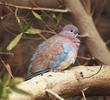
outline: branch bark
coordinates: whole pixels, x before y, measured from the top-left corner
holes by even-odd
[[[14,92],[9,95],[9,100],[33,100],[35,97],[38,100],[44,100],[48,99],[49,95],[46,94],[46,89],[48,89],[56,93],[60,96],[65,98],[71,95],[73,96],[78,95],[80,94],[82,90],[84,91],[85,89],[85,92],[89,90],[89,88],[95,88],[95,90],[98,86],[98,88],[103,88],[102,90],[104,90],[104,88],[108,89],[110,89],[110,66],[92,66],[76,66],[78,67],[73,67],[72,69],[64,71],[65,72],[49,72],[42,75],[40,75],[30,80],[24,82],[18,85],[18,88],[22,89],[29,92],[33,94],[33,98],[29,96],[25,96],[20,94],[18,94]],[[102,93],[104,96],[104,93],[106,93],[110,94],[110,91],[105,91],[100,93],[100,91],[97,92],[100,94]],[[91,94],[95,93],[96,90],[95,91]]]
[[[67,8],[71,10],[71,13],[75,20],[77,25],[80,30],[81,33],[79,33],[85,35],[85,34],[89,37],[85,39],[85,42],[91,54],[103,62],[104,62],[104,64],[110,65],[110,53],[107,47],[106,46],[106,45],[100,36],[95,26],[93,21],[92,16],[91,17],[89,13],[88,15],[83,6],[84,5],[82,5],[80,0],[65,0],[65,5],[66,3]]]

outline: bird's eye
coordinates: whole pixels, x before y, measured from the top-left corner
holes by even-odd
[[[70,32],[73,32],[73,30],[70,30]]]

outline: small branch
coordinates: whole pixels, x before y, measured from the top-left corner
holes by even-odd
[[[81,56],[77,56],[78,59],[87,60],[88,61],[93,59],[91,58]]]
[[[15,13],[16,18],[17,16],[18,8],[16,8]]]
[[[87,34],[83,34],[85,35],[80,35],[81,38],[88,38],[90,36]]]
[[[48,33],[55,34],[57,33],[53,31],[43,30],[41,31],[43,32],[47,32]]]
[[[91,0],[87,0],[87,4],[88,10],[89,15],[91,15]]]
[[[38,34],[42,39],[47,40],[47,39],[44,35],[40,34]]]
[[[48,89],[46,89],[46,92],[52,95],[59,100],[64,100],[64,99],[54,92]]]
[[[9,55],[14,56],[14,53],[6,52],[0,52],[0,55]]]
[[[85,94],[84,91],[81,91],[82,95],[84,100],[86,100]]]
[[[83,78],[89,78],[94,76],[98,74],[101,70],[103,66],[101,65],[98,71],[90,76],[86,77]]]
[[[22,9],[35,10],[41,10],[46,11],[57,12],[66,13],[70,12],[69,9],[59,9],[47,8],[40,8],[32,7],[34,8],[31,7],[19,6],[12,4],[4,2],[6,3],[4,3],[0,2],[0,5],[3,5],[17,8]]]

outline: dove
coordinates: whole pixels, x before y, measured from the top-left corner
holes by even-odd
[[[60,70],[62,71],[69,67],[72,64],[74,64],[77,56],[78,50],[80,45],[80,41],[79,39],[80,35],[78,34],[79,32],[77,27],[71,24],[67,24],[69,25],[64,26],[64,28],[57,34],[51,37],[45,41],[42,42],[36,49],[34,53],[32,58],[31,59],[30,63],[25,79],[26,80],[30,79],[36,76],[50,71],[51,70]]]

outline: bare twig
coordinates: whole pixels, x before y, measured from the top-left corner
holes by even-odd
[[[91,0],[87,0],[88,12],[90,16],[91,14]]]
[[[32,7],[34,8],[30,7],[23,6],[19,6],[12,4],[8,3],[4,2],[6,3],[0,2],[0,5],[3,5],[13,7],[22,9],[35,10],[39,10],[48,11],[55,12],[68,13],[69,11],[69,9],[58,9],[46,8],[36,8]]]
[[[41,36],[42,39],[47,40],[47,39],[44,35],[40,34],[37,35]]]
[[[85,57],[81,56],[77,56],[78,59],[88,60],[92,60],[92,58]]]
[[[57,33],[53,31],[43,30],[41,31],[43,32],[47,32],[48,33],[55,34]]]
[[[85,11],[89,14],[88,8],[87,4],[85,0],[82,0],[83,6],[84,4]]]
[[[16,18],[17,16],[18,8],[16,8],[15,13]]]
[[[82,95],[84,100],[86,100],[85,94],[84,91],[81,91]]]
[[[14,53],[8,52],[0,52],[1,55],[9,55],[14,56]]]
[[[88,38],[90,36],[87,34],[83,34],[85,35],[80,35],[81,38]]]
[[[101,70],[103,66],[101,65],[99,69],[96,73],[89,76],[87,77],[83,77],[85,78],[89,78],[94,76],[98,74]]]
[[[61,97],[56,93],[48,89],[46,89],[46,92],[52,95],[59,100],[65,100]]]

